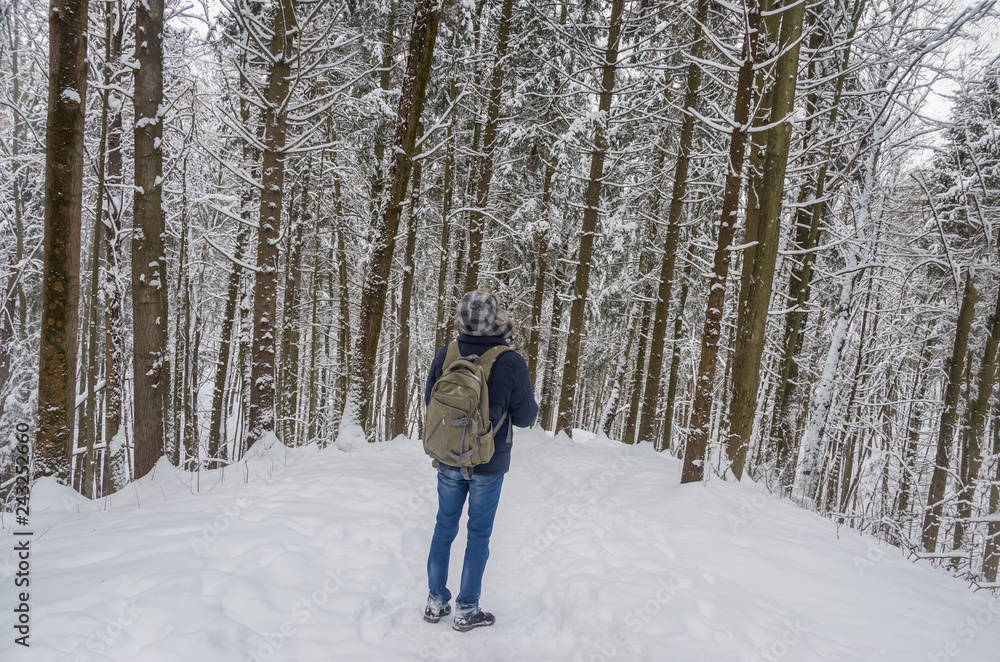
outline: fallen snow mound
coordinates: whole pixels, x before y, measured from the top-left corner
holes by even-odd
[[[678,485],[679,462],[644,445],[628,446],[577,432],[577,441],[532,430],[517,432],[511,472],[505,478],[480,604],[497,616],[496,626],[463,634],[421,620],[426,593],[425,563],[436,510],[435,474],[417,441],[402,438],[373,446],[357,440],[346,447],[284,449],[276,441],[244,463],[195,475],[158,465],[156,476],[133,484],[106,500],[89,502],[43,480],[32,497],[31,649],[14,644],[14,575],[17,565],[9,515],[4,520],[0,574],[0,660],[33,662],[91,660],[217,662],[400,660],[762,661],[993,661],[1000,649],[1000,603],[931,568],[908,561],[897,550],[859,536],[746,484]],[[452,550],[450,588],[457,593],[465,540],[464,525]]]

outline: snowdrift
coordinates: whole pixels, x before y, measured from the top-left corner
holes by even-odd
[[[5,517],[0,558],[2,661],[165,661],[542,660],[797,661],[995,661],[1000,653],[1000,602],[934,569],[905,559],[898,550],[846,530],[746,484],[678,485],[680,462],[645,445],[628,446],[579,432],[576,440],[519,430],[496,521],[481,604],[498,618],[494,627],[461,634],[451,630],[448,618],[433,626],[421,620],[426,593],[425,563],[436,510],[435,475],[417,440],[402,439],[370,446],[359,439],[345,447],[286,449],[278,443],[227,469],[189,475],[161,462],[153,475],[104,500],[92,503],[50,481],[40,481],[32,493],[31,649],[14,645],[14,539],[9,516]],[[464,525],[452,551],[450,588],[457,591],[465,540]]]

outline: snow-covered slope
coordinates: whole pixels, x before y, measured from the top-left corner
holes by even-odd
[[[110,660],[216,662],[255,660],[551,660],[788,661],[953,660],[984,662],[1000,659],[1000,603],[939,572],[901,557],[899,551],[836,528],[830,522],[747,486],[714,481],[706,485],[678,485],[679,462],[646,446],[629,447],[598,437],[582,442],[520,430],[501,498],[480,604],[498,617],[495,627],[459,634],[445,620],[433,626],[420,618],[426,595],[425,563],[436,508],[435,475],[417,441],[402,439],[372,446],[358,440],[350,450],[270,447],[244,465],[194,476],[159,464],[154,477],[94,504],[46,480],[33,491],[32,632],[30,651],[14,645],[10,518],[0,539],[1,660]],[[456,593],[465,539],[464,526],[452,551],[451,588]]]

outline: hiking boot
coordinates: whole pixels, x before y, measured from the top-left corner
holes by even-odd
[[[451,609],[450,604],[446,603],[442,609],[435,609],[429,606],[426,607],[424,615],[424,620],[431,623],[438,623],[442,617],[451,613]]]
[[[476,614],[467,618],[456,617],[454,620],[453,629],[463,632],[479,627],[492,626],[495,621],[495,617],[490,613],[479,610]]]

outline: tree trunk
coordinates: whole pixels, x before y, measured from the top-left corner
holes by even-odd
[[[188,344],[191,349],[188,363],[184,405],[186,412],[184,434],[185,452],[188,458],[193,458],[201,467],[199,454],[200,450],[200,442],[198,414],[199,357],[201,342],[201,319],[196,306],[188,333]],[[199,272],[198,291],[202,291],[204,286],[203,279],[203,272]]]
[[[287,103],[291,73],[290,63],[298,36],[294,0],[281,0],[275,11],[273,37],[270,47],[271,63],[268,77],[267,104],[264,116],[262,170],[256,272],[253,303],[253,331],[247,440],[247,448],[265,436],[275,432],[275,384],[278,246],[283,198]]]
[[[800,503],[819,503],[818,461],[826,455],[824,439],[829,412],[835,397],[835,376],[846,341],[850,320],[851,299],[864,264],[876,255],[881,224],[879,219],[873,232],[869,237],[865,255],[859,256],[851,246],[844,249],[847,274],[843,283],[831,341],[821,378],[813,390],[812,404],[802,443],[801,461],[797,467],[793,492]],[[879,150],[870,150],[863,176],[864,185],[861,197],[857,204],[859,218],[855,220],[862,232],[872,232],[866,230],[871,223],[870,214],[872,194],[879,160]],[[870,275],[864,303],[858,356],[847,411],[849,420],[856,391],[865,389],[868,372],[861,377],[864,358],[864,339],[867,334],[868,315],[873,289]],[[848,441],[844,483],[840,492],[830,491],[836,507],[845,504],[854,488],[854,461],[855,445],[858,435],[853,435]],[[877,337],[879,318],[876,314],[873,318],[871,337]],[[856,466],[863,466],[863,456]],[[840,456],[834,455],[838,463]]]
[[[747,29],[743,50],[743,62],[738,73],[734,114],[734,128],[731,134],[728,164],[718,238],[709,290],[695,390],[688,436],[686,441],[681,483],[702,481],[708,443],[716,369],[727,280],[730,264],[730,247],[735,231],[747,137],[746,128],[750,119],[750,108],[754,85],[754,67],[757,56],[758,37],[761,20],[759,0],[747,0]]]
[[[594,236],[599,215],[600,194],[604,173],[604,162],[608,145],[606,132],[610,119],[610,113],[614,89],[619,43],[622,29],[624,0],[612,0],[607,47],[604,51],[604,60],[598,110],[601,115],[601,123],[595,130],[594,143],[586,192],[585,203],[571,308],[570,319],[563,373],[563,384],[558,413],[557,431],[568,431],[577,419],[575,407],[580,356],[585,334],[585,314],[588,295]]]
[[[479,171],[476,189],[476,203],[470,217],[470,233],[469,254],[464,289],[470,291],[477,289],[481,270],[483,233],[485,216],[484,210],[488,202],[489,192],[493,174],[498,122],[505,63],[514,4],[513,0],[503,0],[498,28],[498,39],[491,78],[486,121],[483,136],[483,150],[479,164]]]
[[[993,583],[997,582],[997,573],[1000,566],[1000,520],[997,516],[1000,511],[1000,415],[995,415],[993,422],[993,439],[992,454],[994,458],[994,474],[990,489],[988,515],[993,519],[988,523],[985,547],[983,558],[983,573],[987,582]]]
[[[917,478],[915,463],[924,411],[923,401],[925,397],[928,381],[922,374],[929,361],[929,355],[930,345],[926,336],[914,374],[914,384],[909,412],[907,417],[906,438],[903,449],[899,495],[896,511],[897,520],[908,519],[911,496]]]
[[[281,437],[284,444],[298,444],[297,421],[299,380],[298,381],[300,332],[299,293],[301,282],[301,261],[305,204],[309,187],[309,166],[307,166],[304,184],[300,191],[298,210],[294,208],[295,202],[289,202],[291,231],[282,309],[284,321],[282,330],[281,367],[279,383],[279,409]]]
[[[705,45],[701,28],[707,21],[709,0],[698,0],[693,35],[692,60],[687,71],[687,87],[677,160],[675,166],[673,189],[669,211],[664,250],[661,261],[652,335],[649,353],[649,366],[646,376],[641,418],[638,429],[638,441],[653,441],[656,415],[656,406],[660,398],[663,354],[667,318],[673,286],[675,264],[680,228],[680,221],[687,189],[688,173],[694,133],[694,109],[698,102]]]
[[[685,272],[685,279],[682,286],[676,314],[672,346],[672,351],[663,426],[663,430],[657,450],[661,451],[671,449],[673,421],[680,361],[680,345],[683,335],[683,317],[689,286],[688,279],[690,272],[690,264]]]
[[[372,227],[376,227],[382,208],[385,186],[384,164],[385,148],[385,127],[384,118],[380,116],[375,127],[375,142],[373,150],[374,158],[374,169],[372,175],[369,202],[369,208]],[[395,0],[390,0],[386,21],[386,25],[382,47],[382,56],[379,70],[379,84],[383,95],[390,90],[391,73],[393,58],[396,13],[398,8]]]
[[[219,351],[217,356],[208,447],[209,460],[218,460],[225,459],[220,453],[225,447],[222,435],[222,423],[226,410],[224,396],[229,366],[234,324],[242,277],[242,260],[249,233],[249,224],[240,223],[234,247],[234,259],[231,265],[227,287],[227,297],[221,326]],[[249,216],[249,208],[244,204],[244,216]],[[249,204],[249,200],[244,199],[245,203]]]
[[[362,290],[360,307],[361,329],[355,353],[351,387],[357,408],[356,417],[363,426],[370,418],[372,389],[375,362],[386,301],[387,282],[405,194],[412,164],[418,126],[424,103],[440,16],[440,4],[432,0],[417,0],[414,9],[407,64],[399,106],[390,190],[384,215],[373,233],[374,243]]]
[[[867,390],[867,384],[870,373],[866,368],[865,356],[870,355],[865,346],[866,339],[870,336],[877,339],[877,327],[878,317],[874,316],[875,322],[870,335],[868,331],[869,307],[872,291],[872,276],[869,275],[865,301],[862,307],[861,325],[857,341],[858,353],[851,379],[851,388],[845,409],[846,414],[843,427],[848,430],[860,420],[860,413],[851,414],[859,411],[860,405],[855,407],[858,390]],[[855,449],[857,445],[858,432],[850,434],[845,453],[832,453],[838,462],[843,461],[843,478],[837,504],[838,511],[842,511],[848,503],[856,484],[854,480],[854,465]],[[826,392],[817,388],[813,402],[822,406],[821,397],[826,397]]]
[[[455,163],[453,145],[453,128],[454,120],[448,122],[446,140],[443,179],[442,208],[442,227],[438,279],[437,310],[434,347],[438,348],[446,344],[449,331],[449,321],[445,318],[446,300],[451,299],[451,294],[448,290],[447,285],[449,281],[448,263],[450,251],[450,218],[454,186],[454,175]],[[449,101],[454,104],[458,95],[453,63],[452,76],[449,86]]]
[[[186,176],[187,168],[185,163],[181,169],[182,183],[182,199],[180,219],[180,240],[175,295],[179,300],[175,321],[172,408],[178,418],[173,430],[173,439],[168,455],[175,466],[183,466],[181,453],[183,433],[189,418],[186,395],[189,377],[190,341],[190,327],[191,321],[190,306],[188,225],[187,197],[186,192]]]
[[[768,308],[770,303],[779,238],[782,201],[792,128],[789,117],[794,105],[803,19],[806,3],[790,1],[782,5],[782,21],[778,44],[781,54],[775,66],[775,84],[772,91],[768,136],[759,201],[759,222],[753,254],[753,264],[745,298],[745,316],[738,330],[734,349],[733,396],[730,402],[730,427],[726,445],[727,455],[734,475],[738,480],[742,477],[756,410]]]
[[[993,392],[997,376],[997,356],[1000,343],[1000,288],[998,288],[998,299],[991,321],[989,335],[983,352],[979,374],[977,395],[965,413],[965,421],[961,431],[963,454],[963,470],[960,476],[961,481],[958,487],[957,513],[953,549],[961,549],[964,540],[965,522],[971,515],[976,484],[983,459],[983,446],[980,442],[985,436],[987,419],[989,412],[989,402]]]
[[[540,339],[540,330],[542,310],[544,302],[545,283],[548,267],[549,222],[551,199],[551,189],[554,170],[550,165],[545,165],[540,215],[542,219],[544,230],[536,235],[535,240],[537,254],[536,263],[535,282],[532,303],[527,358],[529,374],[532,384],[537,384],[537,370]]]
[[[306,443],[311,443],[317,439],[320,384],[320,371],[317,366],[320,347],[318,304],[322,287],[322,278],[320,264],[322,219],[323,219],[322,204],[324,187],[323,182],[326,150],[321,150],[320,155],[319,179],[320,184],[315,205],[315,219],[313,227],[313,252],[312,275],[309,291],[311,297],[309,365],[307,374],[308,386],[308,399],[305,419],[307,423]]]
[[[798,374],[796,355],[800,350],[802,329],[805,322],[805,310],[816,252],[825,204],[828,167],[832,158],[834,141],[830,141],[816,177],[816,188],[812,204],[799,210],[797,217],[800,223],[808,219],[808,231],[799,248],[806,251],[801,262],[793,266],[789,282],[787,300],[792,303],[792,310],[786,318],[782,347],[783,351],[779,373],[779,386],[773,430],[777,467],[788,466],[794,450],[793,440],[794,432],[791,428],[793,407],[795,403],[794,390],[789,386],[796,381]],[[851,48],[866,0],[856,0],[852,14],[852,23],[847,39],[825,132],[827,139],[835,132],[844,87],[849,67]],[[782,487],[787,486],[793,473],[786,471],[781,471]]]
[[[339,293],[338,299],[339,303],[338,360],[340,369],[337,380],[334,415],[339,416],[343,413],[347,397],[348,384],[350,383],[350,359],[351,337],[349,283],[345,250],[344,245],[344,227],[345,221],[342,210],[341,183],[339,177],[335,176],[334,183],[335,208],[336,256]]]
[[[647,289],[643,294],[645,299],[634,328],[639,341],[636,357],[629,383],[630,399],[628,413],[622,431],[622,442],[629,445],[635,443],[636,427],[638,419],[643,386],[643,377],[650,337],[649,329],[650,323],[650,310],[652,306],[651,298],[646,298],[650,293]],[[642,264],[640,271],[645,273],[646,269]]]
[[[747,156],[746,215],[744,227],[743,248],[740,252],[741,264],[741,274],[736,305],[737,313],[737,328],[743,328],[746,305],[745,298],[748,292],[755,252],[759,222],[763,164],[769,132],[768,123],[772,105],[775,59],[772,54],[778,47],[782,15],[773,6],[781,0],[760,0],[762,18],[760,39],[764,45],[762,52],[768,55],[761,64],[756,67],[754,105],[756,106],[749,135],[749,152]]]
[[[135,58],[139,65],[134,74],[135,85],[134,98],[136,123],[134,133],[135,155],[132,261],[134,380],[134,407],[135,477],[147,474],[165,451],[167,404],[169,398],[169,356],[167,348],[167,277],[163,238],[165,230],[162,202],[162,148],[163,64],[162,35],[164,23],[164,0],[149,0],[136,5],[136,45]]]
[[[101,92],[101,123],[97,162],[97,185],[95,218],[91,249],[90,306],[87,328],[88,336],[87,341],[85,427],[81,432],[85,437],[86,448],[83,493],[88,498],[95,498],[95,477],[97,470],[94,446],[100,442],[101,427],[96,392],[96,382],[100,371],[97,352],[99,329],[98,318],[100,311],[98,291],[99,287],[100,257],[103,239],[106,172],[110,104],[111,55],[114,39],[111,4],[104,8],[105,36],[105,62],[102,73],[104,88]]]
[[[622,398],[626,370],[631,358],[632,348],[637,334],[636,327],[636,316],[639,312],[639,303],[635,302],[629,306],[630,312],[626,320],[626,327],[622,330],[627,334],[628,340],[619,358],[612,384],[610,396],[606,400],[604,420],[601,428],[606,436],[611,436],[614,422],[619,409],[619,403]]]
[[[967,352],[970,331],[972,326],[977,293],[972,280],[972,271],[968,269],[956,329],[955,342],[949,368],[943,410],[941,417],[935,463],[922,525],[922,544],[925,552],[932,553],[936,551],[938,535],[940,528],[949,469],[949,451],[954,441],[965,356]]]
[[[545,370],[542,386],[539,420],[544,429],[553,430],[557,399],[559,398],[558,383],[554,380],[555,366],[559,356],[559,335],[563,315],[564,301],[559,294],[566,279],[567,262],[563,257],[567,247],[563,246],[556,253],[557,266],[553,286],[553,299],[551,320],[549,332],[549,340],[546,351]]]
[[[76,397],[77,341],[85,102],[87,81],[87,52],[88,0],[49,0],[49,83],[45,162],[44,250],[42,288],[42,322],[40,326],[38,416],[33,463],[33,476],[52,476],[64,484],[69,480],[75,422],[73,417]]]
[[[409,381],[411,305],[414,277],[414,256],[418,223],[422,166],[421,160],[415,160],[413,167],[410,210],[408,222],[406,243],[404,253],[404,269],[400,307],[400,338],[397,354],[394,384],[394,412],[392,437],[408,434],[407,415],[408,411]],[[418,130],[418,139],[422,132],[422,125]]]
[[[122,375],[125,364],[123,353],[125,345],[124,331],[121,317],[122,303],[122,293],[119,287],[119,252],[121,245],[122,214],[124,210],[122,135],[123,125],[121,95],[110,115],[107,135],[105,179],[106,205],[105,226],[104,230],[105,272],[103,287],[106,299],[105,310],[105,436],[106,440],[105,467],[102,483],[102,491],[106,495],[119,485],[114,484],[109,458],[112,451],[112,443],[119,435],[122,416]],[[106,52],[107,62],[117,62],[121,56],[124,33],[124,17],[120,15],[114,5],[108,5],[109,19],[114,25],[113,33],[108,39],[110,48]]]

